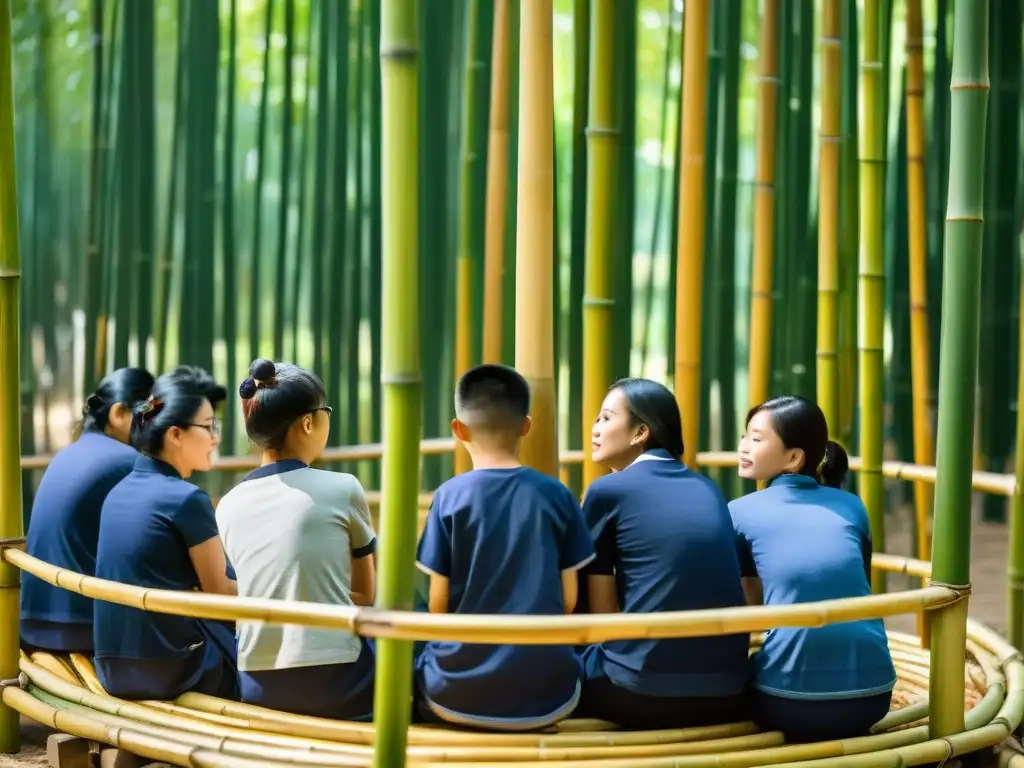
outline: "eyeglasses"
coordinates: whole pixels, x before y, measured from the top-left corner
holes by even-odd
[[[185,426],[190,427],[197,427],[206,430],[211,436],[215,438],[220,436],[222,426],[220,420],[215,417],[209,424],[189,423]]]
[[[330,417],[332,413],[332,406],[321,406],[311,410],[310,413],[315,413],[319,411],[323,411]]]

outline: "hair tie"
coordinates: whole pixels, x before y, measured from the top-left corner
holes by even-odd
[[[828,445],[826,444],[825,451],[816,469],[815,476],[816,478],[821,479],[822,477],[822,472],[827,462],[828,458]]]
[[[150,396],[150,398],[142,403],[136,411],[139,416],[142,423],[146,422],[157,414],[163,408],[163,402],[159,399]]]

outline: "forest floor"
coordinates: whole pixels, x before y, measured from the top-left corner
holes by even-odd
[[[1005,627],[1005,579],[1008,536],[1007,525],[982,522],[979,514],[975,514],[972,538],[972,592],[970,606],[971,616],[1002,633]],[[0,755],[0,768],[21,768],[46,765],[46,739],[53,731],[30,720],[22,718],[22,752],[15,756]],[[887,516],[887,553],[908,555],[911,551],[911,531],[909,523],[909,508]],[[907,615],[887,620],[887,627],[906,632],[916,632],[914,615]],[[888,586],[890,590],[909,589],[916,588],[915,580],[899,574],[890,574]]]

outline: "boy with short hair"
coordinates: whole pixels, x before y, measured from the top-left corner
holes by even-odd
[[[430,577],[429,605],[431,613],[496,614],[570,614],[577,600],[577,571],[594,558],[593,541],[573,493],[557,480],[518,463],[518,444],[530,429],[530,391],[526,380],[511,367],[481,364],[463,375],[456,386],[453,433],[465,446],[473,462],[473,470],[448,480],[436,491],[417,552],[417,566]],[[427,643],[416,663],[416,689],[420,713],[426,720],[503,730],[530,730],[549,726],[571,715],[579,699],[580,668],[571,646],[467,644],[435,641]]]

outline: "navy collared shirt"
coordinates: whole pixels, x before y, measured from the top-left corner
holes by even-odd
[[[108,494],[102,510],[96,562],[96,577],[142,587],[170,590],[192,590],[199,588],[199,581],[189,555],[189,549],[219,535],[212,505],[204,490],[184,480],[172,466],[155,458],[139,455],[132,472]],[[205,638],[193,618],[143,611],[136,608],[98,600],[94,603],[94,631],[95,657],[141,660],[182,660],[189,654],[190,649]]]
[[[593,558],[593,544],[576,500],[569,489],[556,480],[533,469],[523,468],[474,470],[452,478],[437,488],[418,548],[417,563],[420,569],[449,579],[449,612],[455,614],[564,614],[561,572],[580,568]],[[571,646],[525,645],[492,645],[433,641],[426,644],[417,664],[421,693],[434,713],[448,722],[497,727],[527,727],[556,720],[570,713],[578,698],[580,667]]]
[[[132,471],[138,454],[136,450],[100,432],[85,432],[74,442],[56,454],[45,471],[35,496],[28,528],[26,550],[28,554],[59,567],[89,576],[94,575],[102,505],[111,489]],[[93,601],[77,593],[53,586],[27,572],[22,572],[20,603],[21,635],[26,643],[49,650],[89,652],[92,648]]]
[[[782,605],[871,595],[869,580],[871,541],[867,512],[858,495],[821,485],[811,476],[787,474],[775,478],[768,487],[729,503],[737,536],[737,547],[744,575],[761,577],[765,605]],[[755,655],[756,687],[769,694],[796,699],[860,698],[890,691],[897,680],[882,619],[867,619],[812,628],[780,628],[769,631],[762,650]]]
[[[597,557],[585,571],[587,575],[615,575],[619,604],[624,614],[725,608],[745,605],[732,523],[724,496],[712,480],[692,471],[666,451],[652,450],[623,470],[596,479],[588,487],[582,508],[595,542]],[[652,640],[609,641],[587,650],[587,677],[606,675],[614,684],[642,695],[664,697],[732,696],[742,693],[749,675],[749,633],[725,636]]]

